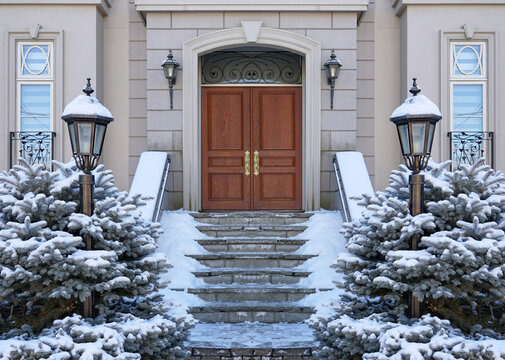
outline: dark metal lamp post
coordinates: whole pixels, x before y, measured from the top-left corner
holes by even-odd
[[[81,213],[91,216],[94,210],[94,177],[91,173],[96,167],[101,156],[107,125],[114,120],[110,113],[97,99],[90,96],[94,91],[91,87],[90,78],[87,78],[87,83],[83,91],[86,95],[79,95],[70,103],[65,108],[62,117],[68,126],[73,155],[78,169],[85,173],[79,176]],[[94,309],[94,299],[92,295],[83,302],[83,316],[87,318],[93,317]],[[86,241],[86,250],[92,250],[94,246],[92,238],[88,237],[84,239]]]
[[[179,63],[173,59],[173,55],[171,49],[170,49],[167,57],[161,65],[163,69],[165,76],[169,83],[170,99],[170,109],[173,109],[173,86],[175,85],[177,76],[177,71],[179,67]]]
[[[397,127],[403,157],[407,166],[413,173],[409,176],[410,198],[410,212],[413,217],[424,212],[424,176],[419,173],[426,168],[430,156],[436,125],[436,123],[442,118],[438,107],[423,95],[418,95],[421,90],[417,87],[416,78],[413,78],[413,87],[409,90],[413,96],[408,98],[403,104],[394,111],[390,119]],[[414,318],[420,317],[421,313],[421,304],[419,300],[411,294],[409,301],[409,308],[410,316]],[[410,243],[410,250],[417,250],[419,240],[419,236],[412,236]]]
[[[328,83],[331,87],[331,109],[333,109],[334,97],[335,80],[338,78],[342,65],[341,60],[337,59],[334,51],[333,49],[330,58],[324,65],[325,66]]]

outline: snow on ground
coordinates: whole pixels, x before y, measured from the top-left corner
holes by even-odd
[[[177,311],[177,303],[182,306],[181,311],[190,306],[200,305],[204,303],[197,295],[187,293],[188,288],[197,288],[204,284],[203,280],[196,278],[191,272],[206,268],[196,260],[184,255],[209,253],[194,240],[208,237],[199,231],[195,226],[200,225],[188,212],[180,211],[165,211],[162,215],[160,222],[164,232],[158,240],[159,247],[158,251],[164,254],[172,266],[165,274],[162,274],[162,281],[169,282],[168,287],[160,291],[165,297],[165,301]]]
[[[332,266],[339,255],[347,252],[345,247],[346,241],[344,237],[340,232],[343,220],[340,211],[320,211],[315,213],[304,225],[309,227],[295,238],[310,240],[294,253],[303,254],[310,254],[317,255],[296,268],[300,270],[310,271],[312,273],[306,278],[301,280],[300,286],[308,288],[314,288],[318,291],[314,294],[309,295],[300,301],[300,304],[306,306],[314,306],[319,315],[323,315],[328,316],[333,310],[331,304],[339,301],[339,296],[344,291],[335,284],[342,281],[342,274],[337,272]]]

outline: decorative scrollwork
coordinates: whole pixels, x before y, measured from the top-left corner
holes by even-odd
[[[53,144],[55,133],[50,131],[43,131],[39,132],[31,131],[22,131],[20,132],[11,132],[10,134],[11,164],[16,163],[18,158],[23,158],[33,165],[36,164],[42,164],[46,168],[50,168],[53,157]]]
[[[450,139],[450,151],[451,159],[456,167],[462,164],[471,164],[483,156],[489,165],[494,166],[494,132],[462,131],[455,131],[447,133]]]
[[[283,51],[219,51],[202,56],[202,84],[209,84],[267,83],[280,84],[302,84],[302,78],[301,56],[289,52]]]

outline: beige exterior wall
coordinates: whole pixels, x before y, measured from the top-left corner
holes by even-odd
[[[114,172],[116,180],[116,186],[121,190],[129,190],[129,145],[128,141],[131,122],[129,118],[129,75],[129,56],[128,41],[130,37],[129,28],[129,7],[127,1],[115,1],[113,11],[104,19],[103,50],[103,86],[104,90],[103,103],[111,112],[116,120],[108,126],[104,150],[103,163]]]
[[[365,161],[372,183],[374,185],[375,175],[375,111],[374,107],[375,103],[375,44],[375,2],[371,1],[367,11],[362,18],[358,28],[357,49],[357,145],[356,150],[363,153]]]
[[[505,92],[505,72],[499,70],[505,59],[505,48],[500,41],[505,33],[505,4],[473,5],[444,4],[450,1],[442,1],[437,4],[419,5],[420,1],[410,1],[410,5],[397,8],[401,26],[401,61],[400,86],[402,97],[406,97],[413,77],[418,77],[418,82],[424,94],[440,107],[443,117],[437,126],[437,133],[434,143],[433,158],[438,161],[449,159],[447,131],[450,131],[449,90],[448,79],[450,59],[448,42],[452,39],[463,41],[486,41],[488,48],[488,99],[487,103],[489,123],[488,129],[496,133],[495,145],[495,167],[503,171],[505,167],[505,149],[503,117],[505,113],[505,105],[500,96]],[[464,26],[474,31],[465,32]]]
[[[0,47],[2,54],[0,60],[0,169],[7,169],[9,164],[8,154],[9,132],[16,130],[16,95],[15,76],[16,40],[37,41],[49,40],[54,41],[54,80],[53,129],[56,133],[55,146],[55,159],[61,161],[68,161],[71,155],[70,146],[66,126],[60,117],[64,106],[80,93],[88,76],[92,78],[97,97],[103,101],[104,97],[102,56],[103,52],[103,17],[108,9],[107,2],[98,6],[92,1],[82,1],[76,5],[39,5],[35,2],[24,1],[25,5],[7,5],[4,1],[0,1]],[[40,30],[36,32],[37,25],[40,25]]]
[[[146,39],[146,29],[141,18],[135,9],[134,0],[130,0],[128,9],[129,13],[129,25],[128,60],[129,66],[128,73],[129,105],[128,103],[129,119],[128,156],[128,180],[130,185],[134,175],[138,160],[141,153],[147,150],[147,114],[146,110],[147,102]]]
[[[405,94],[400,92],[400,19],[392,12],[391,0],[375,0],[375,7],[375,72],[374,76],[375,82],[375,108],[374,112],[375,122],[374,130],[375,138],[374,152],[375,156],[375,190],[383,190],[388,185],[387,180],[391,170],[396,168],[402,162],[396,127],[388,120],[394,110],[404,100]]]
[[[184,75],[184,65],[182,57],[182,46],[184,42],[210,32],[231,27],[241,27],[241,20],[261,20],[264,27],[276,28],[303,35],[321,43],[322,47],[322,58],[321,69],[328,58],[332,49],[336,49],[337,56],[344,64],[339,78],[336,83],[334,110],[330,110],[330,94],[324,71],[321,70],[322,84],[321,135],[322,164],[321,181],[321,207],[333,208],[334,186],[331,157],[334,152],[340,150],[355,150],[357,139],[356,105],[357,83],[357,14],[353,12],[190,12],[147,12],[147,150],[168,150],[173,160],[169,188],[171,201],[170,208],[177,208],[182,206],[182,79]],[[161,63],[166,56],[169,48],[173,50],[174,56],[180,63],[182,68],[174,89],[174,110],[169,110],[169,95],[167,82],[160,67]]]

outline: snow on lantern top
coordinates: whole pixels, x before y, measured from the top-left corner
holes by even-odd
[[[95,98],[90,96],[94,90],[90,86],[88,79],[88,86],[82,90],[87,94],[85,95],[81,94],[74,98],[65,108],[62,115],[62,118],[67,118],[69,115],[73,117],[83,117],[87,118],[92,117],[96,117],[100,119],[105,120],[109,122],[113,121],[113,117],[109,110],[104,106]]]
[[[399,118],[412,117],[437,117],[441,118],[441,113],[437,105],[433,103],[430,99],[423,95],[418,95],[421,90],[417,86],[415,79],[412,89],[409,91],[414,95],[407,98],[402,105],[395,109],[391,116],[391,122]]]

